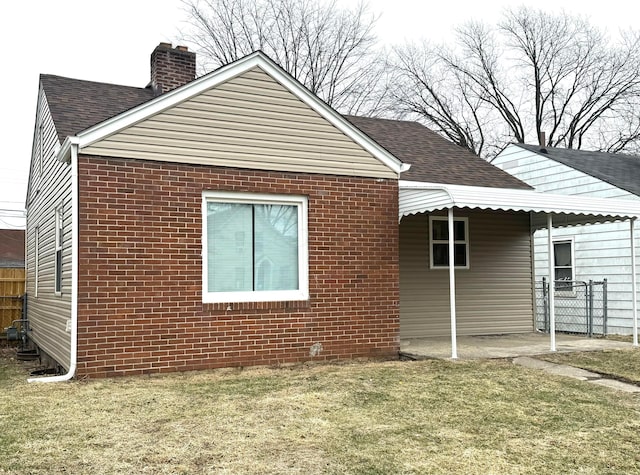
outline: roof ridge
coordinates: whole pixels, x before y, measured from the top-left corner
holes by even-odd
[[[109,86],[121,88],[127,88],[131,89],[142,90],[149,89],[149,86],[142,87],[125,85],[121,84],[107,82],[82,79],[52,74],[40,73],[40,78],[53,78],[60,79],[68,81],[73,81],[80,82],[88,84],[93,84],[101,86]]]
[[[598,150],[574,149],[575,148],[555,147],[547,146],[541,147],[540,145],[534,144],[518,143],[515,145],[521,146],[531,151],[542,153],[540,149],[543,148],[548,151],[554,151],[565,152],[573,154],[596,154],[605,156],[640,159],[640,154],[635,154],[620,152],[609,152]]]

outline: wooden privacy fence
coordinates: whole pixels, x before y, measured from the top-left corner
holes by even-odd
[[[4,329],[9,326],[14,320],[22,319],[22,314],[23,296],[25,292],[25,268],[0,268],[0,333],[4,333]]]

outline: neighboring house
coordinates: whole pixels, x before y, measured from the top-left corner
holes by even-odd
[[[25,290],[25,231],[13,229],[0,229],[0,333],[4,333],[4,329],[12,325],[13,322],[22,318],[22,311],[23,305],[22,296]]]
[[[21,229],[20,230],[10,229],[0,229],[0,268],[24,268],[25,264],[25,231]]]
[[[48,381],[78,376],[96,377],[221,367],[374,356],[397,357],[401,338],[451,335],[454,357],[456,335],[533,331],[531,230],[546,226],[550,217],[564,216],[569,223],[640,216],[640,206],[622,207],[619,201],[568,199],[560,205],[553,196],[535,193],[524,183],[413,122],[340,116],[259,51],[195,80],[195,54],[161,43],[152,54],[150,87],[135,88],[42,75],[27,200],[28,310],[30,337],[42,354],[68,373]]]
[[[542,148],[536,145],[513,144],[506,147],[491,163],[524,181],[539,191],[560,194],[640,201],[640,157],[618,154],[548,147]],[[613,222],[580,227],[560,229],[555,232],[555,254],[554,276],[557,280],[600,281],[607,278],[608,332],[613,333],[630,334],[633,328],[633,318],[631,268],[631,254],[629,237],[629,224],[625,222]],[[535,270],[537,280],[548,274],[548,257],[545,233],[535,233]],[[640,249],[636,242],[636,255]]]

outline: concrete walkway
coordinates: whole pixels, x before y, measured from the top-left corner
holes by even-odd
[[[515,364],[525,367],[542,370],[548,373],[573,378],[608,387],[617,390],[633,393],[640,393],[640,386],[626,383],[608,378],[600,374],[565,365],[551,363],[533,358],[533,356],[551,353],[550,349],[549,334],[537,333],[481,336],[460,336],[457,340],[458,359],[512,358]],[[413,359],[447,359],[451,357],[451,339],[447,338],[438,338],[402,339],[400,343],[400,354]],[[556,334],[556,348],[558,352],[592,351],[621,348],[632,348],[632,343],[599,338],[588,338],[574,335]]]
[[[533,332],[532,333],[480,336],[459,336],[457,340],[458,359],[512,358],[523,356],[531,356],[550,353],[550,338],[548,334]],[[446,359],[451,357],[451,341],[449,337],[434,338],[400,339],[400,353],[416,359],[434,358],[439,359]],[[556,348],[558,352],[591,351],[620,348],[632,348],[632,343],[599,338],[589,338],[581,336],[558,334],[556,338]]]
[[[525,356],[512,359],[514,364],[528,368],[537,369],[544,371],[551,374],[572,378],[607,387],[616,390],[632,393],[640,393],[640,387],[635,385],[604,377],[603,375],[567,365],[557,364]]]

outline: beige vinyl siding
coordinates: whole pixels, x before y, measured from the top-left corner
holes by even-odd
[[[43,120],[43,145],[41,149],[38,144],[39,136],[37,123],[31,165],[27,214],[26,264],[27,268],[27,314],[31,331],[30,337],[40,349],[68,369],[70,362],[70,333],[66,331],[67,321],[71,316],[71,183],[70,165],[57,161],[56,150],[59,144],[54,125],[49,112],[45,95],[40,91],[38,102],[37,121]],[[62,286],[60,295],[55,295],[55,210],[59,205],[63,205],[63,229]],[[39,252],[38,295],[35,297],[35,257],[36,229],[39,229]],[[43,152],[43,166],[42,173],[38,171],[39,150]]]
[[[197,96],[83,149],[84,154],[256,169],[384,178],[398,178],[394,172],[344,134],[259,68],[255,68]]]
[[[457,327],[459,335],[472,335],[529,332],[533,330],[533,315],[531,253],[528,214],[493,211],[465,210],[455,210],[454,217],[468,217],[469,237],[470,269],[456,269],[456,287]],[[400,310],[401,338],[450,336],[449,274],[447,269],[429,269],[429,245],[428,214],[403,217],[400,226]]]

